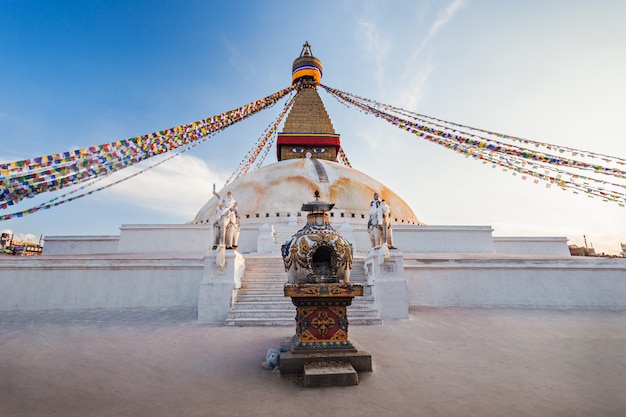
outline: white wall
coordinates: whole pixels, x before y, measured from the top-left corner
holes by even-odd
[[[520,257],[495,258],[466,256],[462,257],[434,257],[409,255],[404,257],[404,266],[408,284],[409,304],[415,306],[498,306],[551,307],[626,308],[626,260],[619,259],[591,258],[578,259],[574,257],[555,259]]]
[[[493,229],[489,226],[401,226],[393,225],[393,237],[394,245],[404,253],[494,253],[494,248],[492,234]]]
[[[210,224],[162,225],[127,225],[121,225],[121,232],[118,247],[118,253],[135,253],[174,252],[184,253],[189,252],[198,252],[207,253],[212,248],[213,238],[213,228]]]
[[[164,254],[158,258],[137,257],[133,258],[123,258],[111,256],[62,258],[58,259],[51,257],[4,257],[0,263],[0,311],[29,311],[97,309],[152,308],[183,307],[196,306],[198,301],[198,287],[203,275],[204,265],[204,258],[199,256],[194,258],[166,258]]]
[[[506,254],[521,254],[536,255],[559,256],[570,256],[569,250],[566,237],[493,237],[495,253]]]
[[[119,236],[46,236],[42,254],[44,255],[95,254],[116,253],[118,249]]]
[[[555,256],[570,256],[566,237],[492,237],[493,229],[489,226],[435,226],[395,225],[393,230],[394,244],[404,253],[483,253],[516,254]],[[43,255],[97,254],[112,253],[144,253],[165,252],[178,253],[197,252],[208,253],[213,245],[213,227],[207,224],[189,225],[122,225],[120,236],[46,236]],[[261,224],[242,225],[239,240],[239,253],[253,253],[257,251],[257,240]],[[366,226],[352,226],[354,251],[358,253],[368,253],[371,246]],[[286,221],[273,223],[278,235],[277,243],[278,247],[302,226],[287,226]],[[340,229],[341,223],[334,228]]]
[[[457,306],[626,308],[626,259],[562,257],[558,258],[485,254],[404,254],[403,263],[407,286],[408,304],[412,306]],[[25,311],[189,307],[198,306],[200,283],[212,276],[209,272],[215,262],[215,255],[154,253],[150,254],[129,254],[17,257],[0,257],[0,311]],[[213,300],[210,293],[204,297],[205,308],[210,308],[214,301],[216,305],[229,300]],[[234,288],[234,280],[229,279],[229,288]]]
[[[489,226],[427,226],[405,225],[393,225],[393,241],[395,246],[404,253],[457,253],[461,252],[480,253],[494,253],[494,242],[492,236],[493,229]],[[371,247],[368,231],[366,225],[351,226],[355,241],[353,245],[354,251],[358,253],[368,253]],[[254,252],[253,243],[258,235],[258,227],[242,226],[240,241],[240,252]],[[288,226],[281,224],[273,224],[279,236],[282,230]],[[332,226],[337,230],[341,227],[341,223]]]

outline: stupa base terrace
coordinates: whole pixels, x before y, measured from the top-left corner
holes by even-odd
[[[295,308],[282,293],[287,278],[280,253],[280,245],[300,227],[293,218],[288,222],[259,225],[242,225],[238,251],[226,250],[224,267],[218,267],[212,246],[214,229],[207,224],[167,225],[122,225],[120,236],[47,236],[42,257],[3,257],[0,261],[0,312],[10,312],[197,308],[199,322],[246,326],[251,325],[294,325]],[[502,238],[492,237],[492,228],[487,226],[441,226],[399,225],[394,227],[395,250],[371,250],[366,228],[344,224],[337,228],[352,245],[354,252],[354,264],[350,282],[364,284],[364,295],[350,307],[350,324],[381,324],[384,320],[407,319],[409,307],[430,306],[454,306],[624,309],[626,305],[626,260],[617,258],[570,257],[566,238],[548,237]]]

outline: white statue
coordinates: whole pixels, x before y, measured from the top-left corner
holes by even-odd
[[[383,240],[387,245],[389,249],[397,249],[393,244],[392,227],[392,219],[391,214],[390,207],[385,200],[381,200],[382,214],[382,220]]]
[[[383,242],[382,215],[382,211],[381,202],[378,193],[374,193],[374,200],[372,200],[370,204],[370,208],[368,224],[368,230],[371,243],[373,249],[377,249],[381,247]]]
[[[215,190],[215,185],[214,183],[213,194],[220,200],[213,217],[215,237],[214,248],[220,245],[225,245],[226,249],[236,249],[238,245],[239,229],[239,220],[237,204],[234,198],[232,191],[228,191],[225,197],[221,197]]]
[[[386,243],[389,249],[395,249],[392,240],[392,231],[390,207],[384,200],[379,200],[379,193],[374,193],[374,198],[370,204],[370,210],[368,224],[368,230],[373,250],[381,248]]]

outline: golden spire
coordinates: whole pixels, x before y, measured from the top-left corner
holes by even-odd
[[[298,91],[291,109],[285,120],[283,131],[278,134],[277,147],[277,155],[279,161],[288,159],[303,158],[308,156],[336,162],[340,148],[340,136],[336,134],[330,118],[318,93],[316,86],[321,81],[322,71],[321,61],[313,56],[308,40],[303,46],[300,56],[293,62],[292,82],[298,86]]]

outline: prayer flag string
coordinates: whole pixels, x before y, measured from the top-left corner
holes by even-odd
[[[500,167],[506,171],[512,171],[514,175],[522,174],[522,179],[534,176],[536,184],[540,181],[546,182],[547,187],[554,185],[564,190],[570,189],[575,193],[584,192],[590,197],[598,197],[606,201],[615,202],[621,206],[626,205],[626,172],[622,169],[626,161],[622,158],[564,147],[470,127],[425,116],[325,86],[319,85],[342,104],[358,109],[366,114],[371,114],[417,136],[483,162],[484,164],[491,163],[493,167]],[[522,144],[545,148],[552,153],[542,152],[519,145]],[[566,152],[572,154],[569,159],[554,153],[562,154]],[[479,136],[476,132],[493,136],[499,139]],[[605,164],[601,165],[593,159],[602,159]],[[614,180],[606,180],[606,176],[614,177]],[[506,139],[513,143],[504,143]]]
[[[272,106],[296,87],[290,86],[271,95],[233,110],[195,122],[132,138],[51,155],[0,164],[0,209],[5,209],[25,199],[34,197],[39,194],[58,190],[92,180],[98,177],[105,176],[139,162],[189,144],[221,131],[238,122]]]
[[[275,120],[275,121],[266,128],[255,144],[248,152],[235,170],[227,180],[224,186],[228,185],[232,181],[247,173],[257,158],[261,155],[255,167],[255,169],[260,167],[270,149],[276,135],[278,127],[280,123],[292,107],[296,95],[294,93],[287,101],[284,106],[282,111]],[[264,149],[263,155],[261,153]]]
[[[95,193],[111,187],[118,184],[135,177],[168,161],[197,146],[205,141],[220,132],[216,132],[202,138],[170,156],[147,167],[113,182],[100,187],[77,195],[67,199],[68,196],[89,188],[98,182],[108,178],[108,176],[101,176],[77,188],[38,205],[22,211],[4,215],[0,215],[0,221],[8,220],[12,218],[20,218],[33,213],[61,205]]]
[[[352,167],[343,149],[344,148],[339,148],[339,159],[340,163],[349,167]]]

